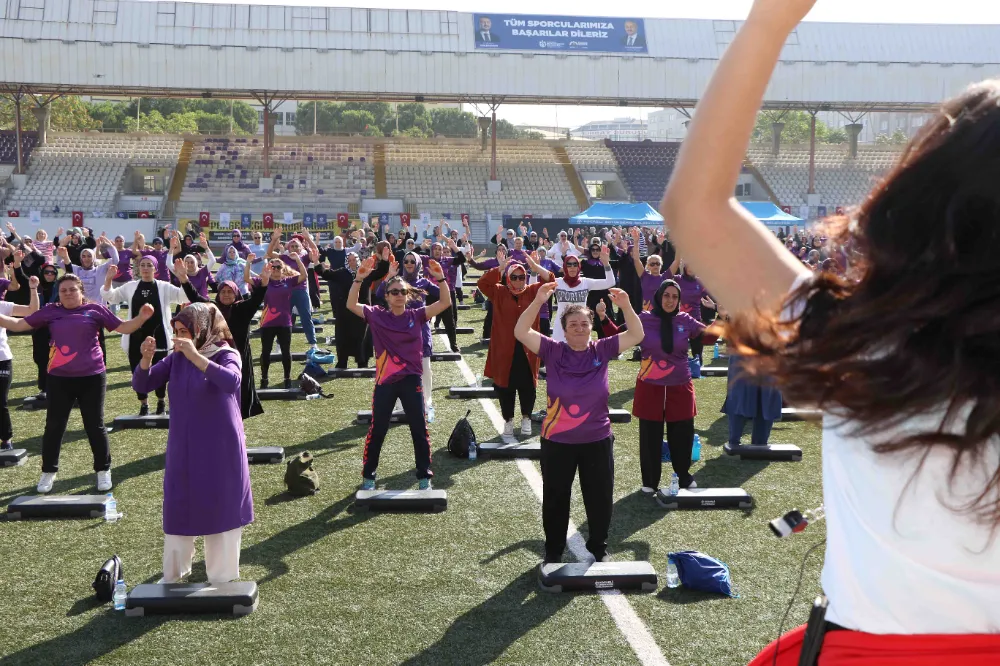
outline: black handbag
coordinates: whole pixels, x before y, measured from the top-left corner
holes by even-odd
[[[464,417],[458,420],[455,425],[447,443],[448,449],[453,456],[461,458],[468,458],[470,447],[475,446],[478,452],[478,445],[474,431],[468,420],[468,418],[471,413],[471,408]]]
[[[118,580],[123,580],[123,570],[122,563],[118,555],[114,555],[111,559],[107,560],[100,569],[92,586],[95,591],[97,598],[104,603],[112,601],[115,587]]]

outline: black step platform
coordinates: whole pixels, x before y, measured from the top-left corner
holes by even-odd
[[[518,442],[480,442],[478,449],[480,454],[491,458],[506,459],[520,458],[531,459],[539,459],[541,456],[541,448],[539,440],[534,441]]]
[[[816,421],[822,420],[822,412],[815,409],[806,408],[784,407],[782,410],[781,420],[787,422]]]
[[[249,464],[278,464],[284,461],[284,448],[279,446],[267,446],[265,447],[249,447],[246,450]]]
[[[290,388],[292,389],[277,388],[257,389],[257,395],[260,400],[302,400],[306,399],[306,394],[297,387]]]
[[[704,377],[728,377],[728,366],[703,366],[701,369],[701,375]]]
[[[754,460],[786,461],[795,462],[802,461],[802,452],[800,448],[794,445],[784,444],[773,444],[766,446],[744,446],[732,447],[727,443],[723,448],[725,455],[735,456],[741,459]]]
[[[473,307],[472,306],[468,304],[456,304],[455,306],[457,310],[469,310]]]
[[[428,511],[437,512],[444,511],[447,507],[447,494],[445,490],[359,490],[356,495],[355,506],[382,511]]]
[[[435,352],[431,354],[431,362],[454,361],[459,361],[463,358],[460,352]]]
[[[620,409],[609,409],[609,419],[611,423],[630,423],[632,418],[630,413],[628,410]],[[544,410],[540,410],[531,414],[531,420],[536,423],[540,423],[544,421],[546,414]]]
[[[307,360],[306,356],[306,352],[290,352],[290,357],[292,361],[299,361],[303,362]],[[272,352],[270,356],[270,361],[274,363],[282,361],[280,352]]]
[[[369,410],[362,410],[357,412],[356,423],[360,425],[367,425],[371,423],[372,417],[372,412]],[[390,418],[390,423],[407,423],[406,416],[403,411],[393,411],[393,412]]]
[[[169,414],[158,415],[152,414],[147,416],[131,415],[126,415],[115,417],[111,430],[115,431],[127,429],[169,429]]]
[[[304,330],[301,325],[296,325],[292,327],[292,333],[300,334],[304,332]],[[253,337],[259,337],[261,333],[262,328],[256,328],[251,331],[250,336]],[[314,332],[318,333],[322,333],[324,330],[324,326],[318,325],[314,325]],[[331,324],[334,322],[330,322]]]
[[[463,335],[469,334],[473,334],[476,330],[472,327],[456,327],[456,334]]]
[[[332,368],[326,368],[327,372],[327,377],[332,378],[374,378],[376,374],[376,368],[371,367],[369,368],[348,368],[344,369]]]
[[[449,398],[475,399],[476,398],[493,398],[495,394],[492,384],[487,386],[454,386],[449,388]]]
[[[34,396],[23,398],[21,403],[17,408],[18,410],[27,411],[47,410],[47,399],[39,400]]]
[[[635,590],[652,593],[659,586],[656,572],[650,562],[638,562],[609,562],[541,564],[539,570],[539,581],[541,589],[546,592],[558,593],[568,591]]]
[[[125,612],[127,617],[139,617],[156,614],[200,614],[205,613],[241,616],[247,615],[255,610],[259,601],[257,585],[254,581],[236,581],[216,584],[204,583],[143,584],[135,587],[128,593]]]
[[[28,457],[27,449],[12,449],[10,450],[0,450],[0,467],[10,467],[23,465],[26,461]]]
[[[7,520],[16,520],[36,518],[90,518],[103,517],[105,513],[106,495],[47,495],[21,496],[14,499],[7,507]]]
[[[752,507],[752,498],[743,488],[697,488],[692,490],[680,490],[677,495],[672,496],[657,492],[655,496],[657,503],[666,509],[747,509]]]

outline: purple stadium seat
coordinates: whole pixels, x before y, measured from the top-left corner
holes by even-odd
[[[323,195],[324,194],[324,190],[323,189],[319,189],[315,192],[319,195]]]

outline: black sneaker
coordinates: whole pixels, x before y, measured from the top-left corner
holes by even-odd
[[[35,396],[35,400],[40,401],[46,401],[47,399],[47,393],[43,391],[41,392]]]
[[[142,403],[140,407],[139,413],[138,415],[142,417],[143,416],[147,416],[149,412],[148,404],[146,403]]]
[[[259,389],[262,390],[268,389],[269,385],[269,383],[268,379],[264,378],[261,378]]]
[[[158,400],[155,415],[165,415],[165,400]]]
[[[284,388],[287,389],[292,389],[292,383],[291,379],[287,378],[284,381]]]
[[[11,450],[13,449],[13,445],[11,441],[7,441],[5,442],[0,442],[0,450]]]

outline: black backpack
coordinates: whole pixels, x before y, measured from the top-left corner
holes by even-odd
[[[476,436],[468,418],[471,413],[471,408],[463,418],[459,419],[452,431],[448,441],[448,449],[451,454],[457,457],[464,458],[468,458],[469,446],[476,446],[478,452],[478,445]]]
[[[99,601],[106,603],[112,601],[114,591],[117,581],[123,579],[123,570],[122,563],[118,555],[114,555],[112,558],[106,561],[99,571],[92,586]]]

